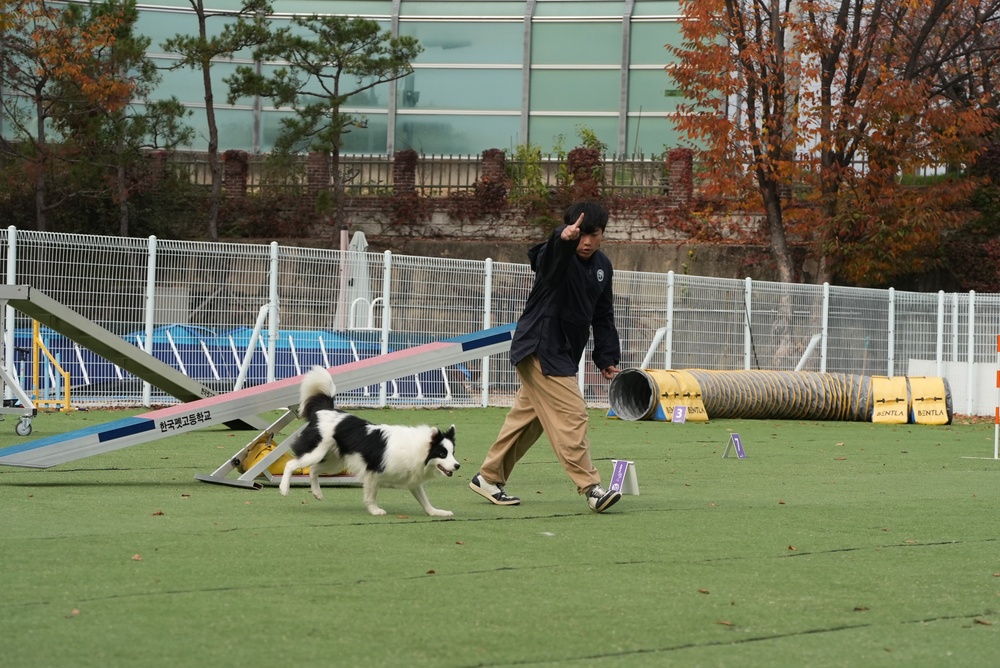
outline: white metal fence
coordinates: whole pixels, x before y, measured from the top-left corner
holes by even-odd
[[[513,322],[519,316],[533,279],[528,265],[283,246],[197,242],[43,233],[8,228],[0,237],[7,283],[30,285],[219,392],[300,374],[314,364],[332,365]],[[615,272],[616,316],[623,347],[622,368],[795,369],[875,375],[934,375],[948,378],[956,413],[992,415],[996,401],[997,336],[1000,332],[1000,295],[919,293],[619,271]],[[509,361],[502,355],[359,390],[343,401],[347,405],[509,405],[518,382]],[[72,400],[75,405],[150,405],[177,401],[44,327],[42,338],[72,376]],[[23,379],[30,369],[30,321],[8,307],[4,321],[5,361]],[[607,384],[589,360],[589,351],[581,365],[580,385],[592,406],[607,406]],[[57,375],[44,365],[39,396],[60,391]]]

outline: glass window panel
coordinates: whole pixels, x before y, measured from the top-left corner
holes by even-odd
[[[390,82],[385,82],[350,96],[344,106],[356,108],[368,108],[387,109]],[[341,77],[340,90],[343,95],[359,89],[371,82],[371,78],[362,79],[359,81],[354,75],[344,75]],[[316,95],[326,95],[318,81],[310,80],[303,90]],[[266,77],[272,76],[281,66],[273,64],[266,64],[262,66],[261,73]],[[302,102],[307,103],[313,101],[303,96]],[[326,83],[327,88],[332,88],[332,83],[329,79]]]
[[[412,62],[423,64],[453,63],[466,64],[520,64],[523,60],[523,23],[499,23],[477,22],[473,23],[437,22],[400,22],[400,35],[416,37],[425,50]]]
[[[164,41],[177,35],[195,35],[198,30],[198,21],[193,12],[171,12],[148,10],[140,11],[136,26],[136,32],[151,39],[151,43],[149,49],[151,53],[165,53],[162,45]],[[227,24],[235,22],[236,18],[213,16],[206,21],[206,30],[209,37],[214,37],[221,33]],[[236,57],[249,60],[252,58],[252,49],[244,49],[236,52]]]
[[[306,16],[314,14],[327,15],[342,15],[372,17],[379,16],[391,16],[392,8],[392,0],[355,0],[345,1],[323,0],[283,0],[279,3],[275,3],[274,9],[283,13],[296,14]]]
[[[289,28],[291,35],[303,38],[309,40],[315,40],[318,34],[313,30],[306,26],[302,26],[289,20],[280,26]],[[380,32],[387,32],[391,29],[388,21],[376,21],[379,25]],[[308,16],[304,16],[300,18],[311,18]]]
[[[399,108],[463,110],[467,109],[517,111],[521,109],[521,95],[522,75],[521,70],[475,69],[417,69],[414,73],[398,82],[397,103]]]
[[[405,115],[401,114],[396,118],[395,150],[412,149],[423,154],[448,155],[477,155],[490,148],[509,149],[520,144],[520,116],[499,116]]]
[[[618,111],[621,86],[621,73],[617,70],[533,70],[531,74],[530,96],[530,106],[533,111]]]
[[[620,22],[610,23],[535,23],[532,27],[532,64],[609,64],[620,65],[622,57],[622,27]]]
[[[608,1],[592,2],[565,2],[561,0],[539,0],[536,7],[535,16],[610,16],[622,18],[625,8],[625,3]]]
[[[390,87],[393,84],[387,82],[379,84],[373,87],[350,96],[344,106],[352,108],[369,109],[377,109],[386,110],[388,107],[388,99]],[[354,84],[356,80],[351,79],[351,83]]]
[[[387,114],[367,114],[363,116],[366,121],[366,128],[351,128],[349,132],[343,135],[341,151],[344,154],[385,154],[387,150],[388,118]]]
[[[631,64],[665,64],[675,62],[676,58],[665,49],[665,44],[679,45],[683,42],[680,22],[651,22],[633,23],[631,27]]]
[[[353,127],[342,136],[342,143],[341,152],[345,154],[369,154],[374,153],[385,154],[387,149],[387,114],[362,114],[357,116],[366,120],[366,128]],[[294,118],[294,112],[282,110],[266,109],[262,112],[261,121],[261,143],[260,150],[265,153],[270,152],[274,149],[275,144],[283,129],[281,122],[283,118]],[[299,147],[303,152],[308,148],[307,144]]]
[[[659,154],[681,146],[690,146],[684,136],[678,131],[672,118],[665,116],[628,117],[627,128],[626,154],[642,154],[648,157]]]
[[[187,103],[204,104],[205,98],[201,72],[187,67],[174,70],[161,70],[162,80],[156,89],[155,99],[165,99],[175,95],[181,102]],[[210,70],[213,89],[213,95],[217,106],[227,106],[228,85],[222,80],[233,75],[238,64],[223,62],[214,62]],[[157,65],[162,66],[175,65],[177,61],[157,59]],[[244,97],[237,100],[235,104],[246,105],[252,104],[252,98]]]
[[[161,45],[163,41],[178,34],[185,35],[195,33],[197,29],[197,19],[190,13],[156,11],[147,9],[140,12],[136,23],[135,32],[149,38],[151,42],[149,47],[152,52],[163,52]]]
[[[234,150],[252,150],[252,132],[253,118],[251,112],[244,110],[216,109],[216,123],[219,135],[219,151]],[[194,108],[192,114],[184,118],[184,123],[195,130],[195,138],[190,149],[202,151],[207,149],[209,134],[205,108]]]
[[[400,17],[413,16],[517,16],[523,17],[525,10],[525,5],[524,1],[514,2],[495,2],[480,0],[461,2],[443,2],[402,0],[400,7]]]
[[[682,14],[678,0],[636,0],[632,14],[634,17],[643,16],[676,16]]]
[[[664,70],[631,70],[630,77],[628,109],[632,112],[643,111],[663,111],[668,112],[675,111],[677,107],[684,99],[672,77]]]
[[[599,140],[605,144],[612,153],[617,150],[619,122],[617,117],[590,117],[579,115],[557,117],[549,116],[532,116],[529,121],[529,139],[531,143],[540,147],[543,153],[553,153],[557,151],[569,151],[581,144],[580,129],[586,129],[594,132]]]
[[[149,7],[165,7],[182,8],[191,11],[191,3],[187,0],[155,0],[152,2],[142,4],[144,10]],[[213,2],[211,6],[215,9],[228,9],[234,11],[238,10],[241,4],[240,0],[221,0],[218,2]]]

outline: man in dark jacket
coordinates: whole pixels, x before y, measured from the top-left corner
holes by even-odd
[[[585,201],[572,204],[564,213],[564,224],[557,228],[547,242],[533,247],[528,254],[536,277],[513,337],[510,354],[521,382],[512,407],[479,472],[473,477],[469,487],[496,505],[518,505],[521,499],[507,495],[504,488],[514,467],[544,431],[562,465],[594,512],[602,512],[619,500],[620,492],[605,490],[590,455],[587,408],[575,376],[592,328],[594,339],[593,361],[608,381],[619,371],[620,343],[614,319],[611,261],[599,250],[608,219],[607,211],[599,204]]]

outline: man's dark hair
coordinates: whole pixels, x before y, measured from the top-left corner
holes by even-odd
[[[593,234],[599,230],[604,231],[608,221],[608,214],[606,210],[600,203],[593,201],[586,200],[575,202],[568,207],[564,214],[564,223],[571,226],[583,212],[584,219],[580,227],[581,234]]]

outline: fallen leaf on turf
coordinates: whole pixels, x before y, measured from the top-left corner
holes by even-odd
[[[862,612],[869,611],[869,608],[865,606],[856,606],[853,610],[856,612]]]
[[[715,502],[709,502],[709,504],[707,504],[711,507],[715,507],[716,506]]]
[[[397,515],[396,518],[399,519],[409,519],[409,516],[403,515]]]
[[[68,618],[72,618],[80,615],[80,610],[78,609],[74,609],[70,611],[71,612],[65,616]]]
[[[991,626],[992,624],[993,623],[988,620],[978,618],[974,618],[974,623],[987,626]]]
[[[697,591],[702,594],[708,594],[711,592],[707,589],[703,588],[699,588]]]
[[[993,577],[1000,577],[1000,572],[996,572],[998,573],[992,573]]]
[[[164,514],[165,513],[161,510],[159,510],[152,513],[151,516],[163,516]]]
[[[785,501],[783,500],[779,500],[778,503],[780,505],[785,505]]]
[[[190,494],[186,493],[182,493],[181,496],[181,498],[190,498]]]
[[[717,620],[715,623],[720,625],[731,626],[734,624],[730,621],[726,620]]]
[[[908,544],[914,544],[918,541],[915,540],[910,539],[903,541]]]
[[[791,551],[797,551],[797,547],[793,545],[789,545],[787,549]]]
[[[131,558],[132,561],[142,561],[143,557],[139,554],[134,554]]]
[[[835,446],[842,447],[846,444],[843,442],[839,442],[835,444],[837,445]]]
[[[836,457],[838,458],[833,458],[837,461],[845,461],[846,459],[846,457]]]
[[[464,545],[464,541],[456,541],[456,544],[459,545]]]
[[[427,571],[426,574],[430,575],[431,574],[436,574],[436,571],[432,569]]]

